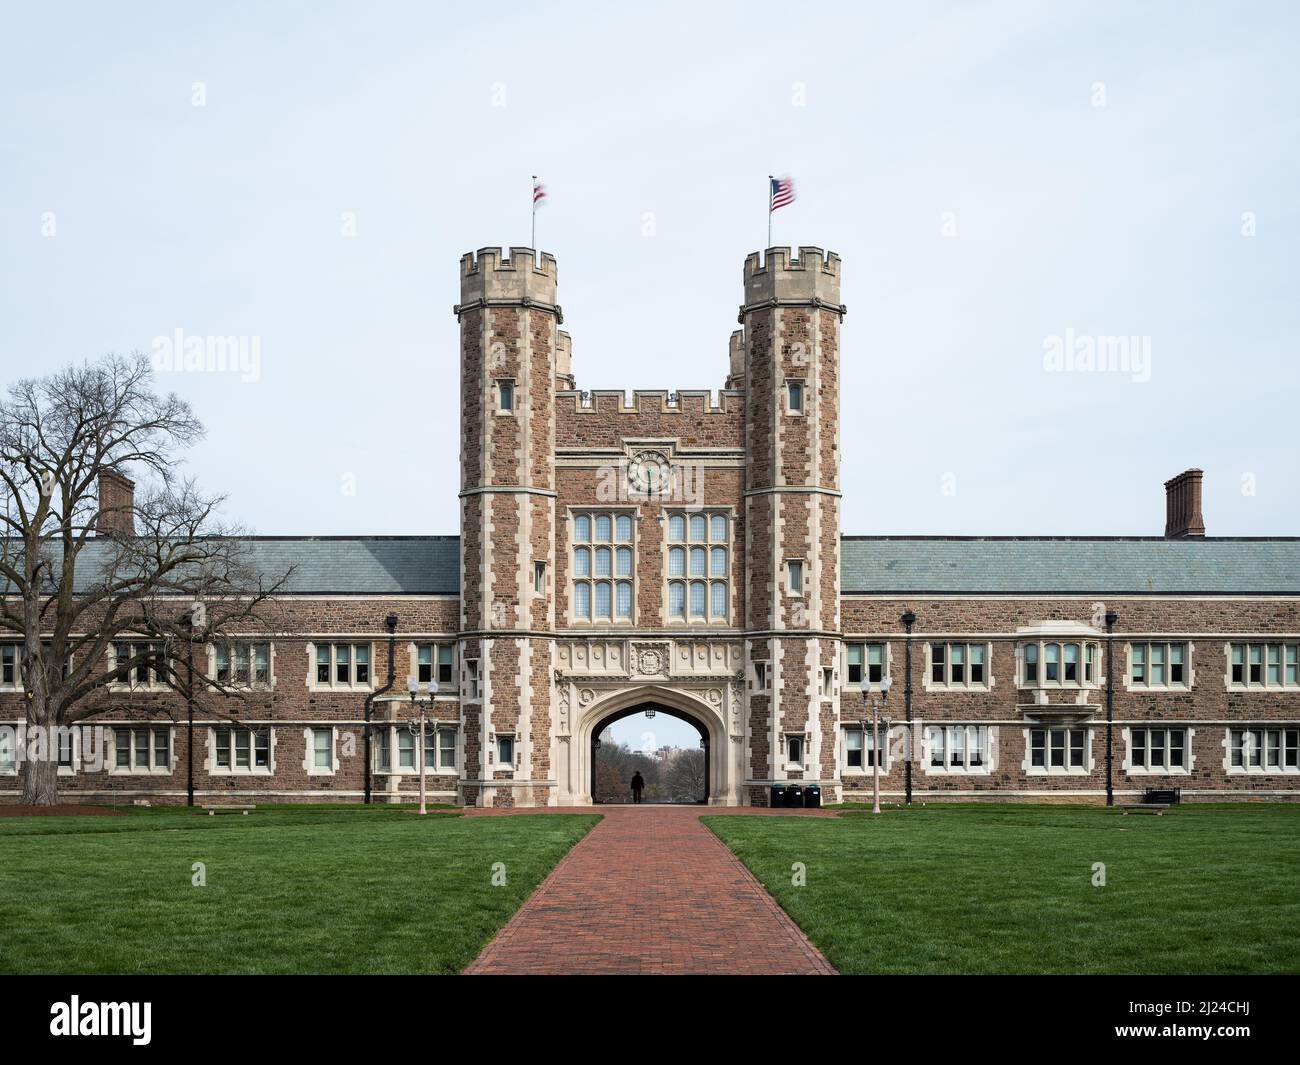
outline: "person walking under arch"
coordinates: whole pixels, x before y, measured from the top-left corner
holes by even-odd
[[[639,805],[642,801],[642,794],[645,786],[645,782],[639,770],[634,775],[630,782],[634,803]]]

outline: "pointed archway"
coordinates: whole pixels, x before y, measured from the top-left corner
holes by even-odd
[[[710,798],[710,765],[711,747],[708,730],[697,718],[673,709],[662,702],[649,701],[613,710],[603,718],[595,722],[591,729],[589,758],[590,768],[589,790],[594,804],[603,804],[604,800],[598,795],[597,780],[597,770],[599,762],[600,738],[604,731],[619,721],[648,712],[656,714],[661,712],[693,727],[699,735],[704,757],[704,775],[702,792],[693,804],[707,805]]]

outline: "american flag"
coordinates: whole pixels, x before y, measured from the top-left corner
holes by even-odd
[[[770,178],[770,212],[794,202],[795,196],[793,182],[791,178]]]
[[[533,180],[533,203],[534,211],[545,199],[547,194],[544,185],[534,175]]]

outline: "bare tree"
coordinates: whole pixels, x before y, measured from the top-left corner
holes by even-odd
[[[113,707],[115,679],[143,667],[154,670],[163,683],[184,691],[189,682],[179,650],[184,644],[257,628],[290,574],[264,576],[250,564],[247,540],[216,519],[221,497],[204,496],[180,470],[180,456],[203,436],[203,428],[185,400],[155,391],[148,358],[113,356],[12,385],[0,406],[0,630],[21,636],[21,671],[29,730],[49,738],[61,728]],[[47,738],[47,750],[23,759],[22,802],[41,806],[58,802],[57,752]],[[202,688],[223,695],[238,694],[227,682],[204,677]],[[142,481],[134,493],[101,491],[101,484],[129,487],[128,472]],[[110,660],[109,647],[130,647],[130,654]]]
[[[688,803],[701,802],[705,796],[705,758],[703,750],[693,749],[673,750],[668,757],[663,777],[663,782],[669,801],[677,803]]]

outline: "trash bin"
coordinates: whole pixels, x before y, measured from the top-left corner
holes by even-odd
[[[778,808],[785,805],[784,798],[784,786],[775,785],[770,788],[769,808]]]
[[[802,808],[804,804],[803,794],[803,790],[801,786],[792,784],[785,787],[784,802],[784,806],[788,808]]]
[[[819,786],[813,785],[804,789],[803,797],[804,799],[803,805],[807,808],[821,808],[821,790]]]

